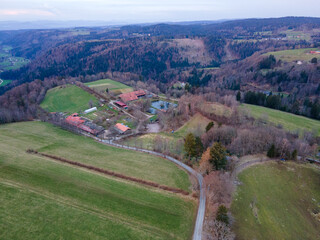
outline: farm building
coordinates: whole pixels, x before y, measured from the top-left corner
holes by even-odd
[[[129,107],[124,103],[120,101],[116,101],[115,104],[120,107],[126,109]]]
[[[104,128],[95,124],[80,117],[79,116],[77,113],[75,113],[69,116],[65,119],[66,123],[67,123],[76,127],[84,131],[94,135],[98,135],[104,131]]]
[[[77,126],[85,122],[85,120],[80,117],[79,116],[77,113],[75,113],[71,115],[66,118],[66,122],[69,124],[76,126]]]
[[[85,110],[84,113],[86,114],[90,113],[94,111],[97,111],[97,107],[92,107],[92,108]]]
[[[146,95],[146,92],[143,90],[139,90],[137,91],[126,93],[124,93],[119,96],[121,98],[122,102],[126,102],[124,103],[131,101],[137,100],[137,99]]]
[[[121,134],[127,133],[130,129],[131,130],[130,128],[121,123],[117,123],[114,127],[116,131],[120,133]]]

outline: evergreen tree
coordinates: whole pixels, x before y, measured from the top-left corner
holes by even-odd
[[[240,102],[241,98],[241,94],[239,90],[236,96],[236,100]]]
[[[269,158],[273,158],[276,157],[276,151],[275,146],[273,143],[267,153],[267,155]]]
[[[292,152],[291,156],[292,160],[297,160],[298,153],[296,149]]]
[[[227,208],[223,205],[220,205],[217,212],[216,219],[217,220],[221,222],[225,222],[223,223],[229,224],[229,218],[227,214],[228,212]]]
[[[312,58],[311,61],[312,62],[310,63],[317,64],[318,61],[317,58]]]
[[[196,139],[192,133],[191,133],[187,134],[187,135],[185,139],[184,148],[186,152],[186,154],[189,158],[197,156],[196,155]]]
[[[200,137],[195,137],[195,155],[196,153],[195,157],[197,157],[197,158],[201,156],[204,150],[204,147]]]
[[[225,169],[226,167],[227,162],[226,159],[226,151],[225,147],[222,146],[221,143],[217,142],[215,142],[211,148],[210,151],[210,157],[211,157],[210,161],[213,165],[216,170]]]
[[[214,126],[214,122],[209,122],[207,126],[206,127],[206,132],[207,132]]]

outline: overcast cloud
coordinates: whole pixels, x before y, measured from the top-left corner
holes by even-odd
[[[142,22],[179,21],[210,20],[228,19],[249,18],[258,17],[256,18],[290,16],[309,16],[320,17],[320,4],[319,0],[306,0],[302,1],[292,0],[198,0],[137,0],[133,1],[125,0],[1,0],[0,5],[0,21],[14,20],[19,21],[42,20],[96,20],[100,21],[133,23]]]

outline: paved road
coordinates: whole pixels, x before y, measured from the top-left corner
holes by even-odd
[[[200,192],[199,201],[198,211],[194,230],[193,239],[194,240],[201,240],[203,225],[205,213],[205,207],[206,203],[205,190],[203,186],[203,179],[202,175],[197,172],[193,169],[185,164],[174,158],[160,153],[149,150],[136,148],[123,145],[115,143],[111,140],[102,140],[98,138],[93,138],[100,142],[110,145],[131,150],[143,152],[158,156],[163,157],[176,164],[183,168],[196,178],[198,180]]]

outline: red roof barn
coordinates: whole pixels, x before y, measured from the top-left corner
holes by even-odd
[[[119,96],[123,102],[127,102],[131,101],[136,100],[140,97],[145,96],[146,94],[144,90],[140,90],[136,91],[127,93],[124,93]]]

